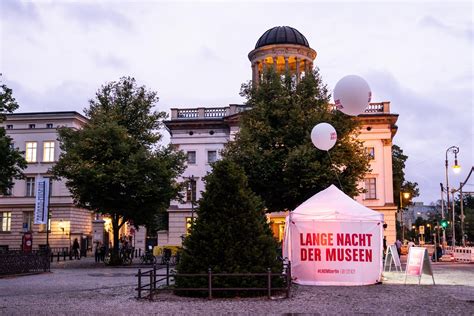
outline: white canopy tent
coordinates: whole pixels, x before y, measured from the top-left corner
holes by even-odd
[[[316,194],[302,204],[287,216],[286,220],[283,253],[292,263],[292,274],[295,283],[306,285],[363,285],[376,283],[380,281],[383,265],[382,260],[383,244],[382,240],[384,219],[383,215],[360,204],[345,194],[332,184],[330,187]]]

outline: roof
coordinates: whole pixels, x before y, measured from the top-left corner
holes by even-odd
[[[383,221],[383,214],[375,211],[357,202],[333,185],[330,186],[330,187],[316,194],[296,208],[291,214],[292,220],[322,220],[345,221]]]
[[[278,26],[270,29],[265,32],[259,39],[256,44],[255,49],[268,45],[279,44],[290,44],[299,45],[307,47],[310,47],[308,42],[304,35],[294,28],[287,26]]]

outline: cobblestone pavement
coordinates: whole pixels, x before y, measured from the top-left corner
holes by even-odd
[[[409,277],[405,286],[405,274],[398,272],[385,272],[383,284],[368,286],[345,287],[321,286],[294,286],[291,299],[285,299],[276,297],[270,300],[263,298],[219,299],[213,300],[177,297],[168,293],[159,294],[152,303],[146,300],[138,301],[134,299],[137,267],[121,268],[110,268],[94,263],[92,258],[86,258],[82,260],[53,263],[51,273],[4,278],[0,279],[0,315],[48,315],[91,314],[95,315],[166,314],[200,315],[237,313],[250,315],[277,314],[424,314],[474,315],[474,265],[465,264],[443,263],[433,264],[436,283],[433,287],[431,277],[423,275],[420,286],[416,277]]]

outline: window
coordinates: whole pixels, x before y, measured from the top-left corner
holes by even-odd
[[[6,128],[9,129],[13,129],[13,125],[6,125]]]
[[[29,211],[27,212],[23,212],[23,232],[33,231],[34,216],[33,212]]]
[[[196,217],[192,218],[190,217],[186,217],[186,236],[190,234],[190,230],[193,222],[194,220],[194,225],[196,221]]]
[[[365,199],[376,199],[376,178],[366,178],[365,181],[365,188],[366,192],[365,195]]]
[[[41,232],[45,233],[46,231],[46,224],[40,224],[39,227],[39,232]],[[48,225],[48,231],[51,232],[51,213],[49,214]]]
[[[35,196],[35,177],[27,177],[26,180],[26,195],[24,196],[31,197]]]
[[[26,142],[26,147],[25,160],[28,162],[36,162],[37,143],[38,142]]]
[[[372,161],[375,157],[375,151],[374,147],[366,147],[365,149],[366,153],[366,155],[367,153]]]
[[[215,151],[209,151],[207,152],[208,156],[208,163],[212,163],[216,161],[217,159],[217,152]]]
[[[35,124],[29,124],[29,128],[32,129],[36,128],[35,127]]]
[[[187,185],[186,200],[187,202],[191,202],[196,201],[196,180],[189,180]]]
[[[54,160],[54,148],[55,142],[53,141],[45,141],[43,144],[43,162],[53,162]]]
[[[53,128],[53,124],[51,123],[47,123],[46,126],[46,128],[51,129]]]
[[[7,232],[11,231],[11,212],[0,212],[0,231],[3,232]]]
[[[187,154],[187,163],[190,164],[196,164],[196,152],[194,151],[188,151]]]

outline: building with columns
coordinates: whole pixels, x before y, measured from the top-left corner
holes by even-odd
[[[219,158],[220,152],[228,141],[232,141],[239,130],[239,121],[240,113],[250,109],[244,105],[231,104],[227,106],[214,108],[201,107],[197,108],[172,108],[170,120],[166,121],[165,125],[171,136],[171,143],[187,154],[187,167],[181,180],[189,183],[185,202],[173,201],[168,211],[169,219],[168,229],[158,232],[158,246],[180,246],[183,238],[188,232],[190,224],[195,216],[194,210],[202,192],[205,188],[202,179],[211,170],[210,163]],[[366,149],[373,158],[370,163],[371,171],[359,185],[367,191],[359,196],[355,199],[366,206],[384,214],[386,226],[385,233],[388,243],[394,243],[396,236],[396,207],[393,200],[391,147],[393,138],[397,130],[396,123],[399,115],[390,113],[390,102],[370,103],[365,112],[356,118],[361,121],[361,130],[357,138],[363,142]],[[294,76],[296,81],[313,69],[313,63],[318,53],[310,47],[306,38],[296,29],[286,26],[279,26],[266,31],[258,40],[255,47],[248,55],[251,65],[253,84],[258,84],[266,67],[274,67],[278,73]],[[285,212],[268,214],[268,219],[275,237],[280,240],[283,238]]]

